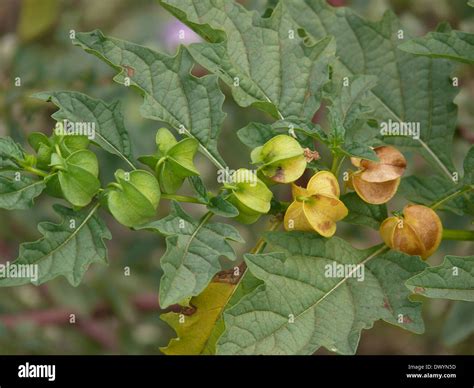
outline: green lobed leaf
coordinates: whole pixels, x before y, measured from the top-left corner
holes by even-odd
[[[0,169],[7,169],[12,168],[17,169],[18,165],[17,161],[24,159],[24,152],[21,146],[9,137],[0,137]]]
[[[378,230],[382,222],[388,217],[386,204],[378,205],[373,205],[365,202],[354,192],[343,194],[340,198],[348,209],[349,211],[347,216],[342,220],[345,222],[356,225],[368,226],[370,228]]]
[[[413,39],[400,45],[400,49],[416,55],[427,56],[435,58],[444,58],[456,61],[470,64],[474,64],[474,34],[458,31],[450,31],[448,32],[429,32],[426,36]]]
[[[329,84],[326,88],[325,96],[331,103],[329,108],[331,118],[338,118],[345,130],[345,136],[350,135],[359,120],[364,118],[371,111],[370,107],[366,105],[369,93],[377,84],[377,77],[371,76],[359,75],[347,78],[347,85],[343,82]]]
[[[318,42],[309,44],[299,35],[298,28],[288,16],[285,4],[279,3],[268,18],[262,18],[237,3],[223,0],[205,0],[197,2],[190,0],[161,0],[161,4],[179,19],[205,38],[210,43],[198,43],[189,45],[189,50],[197,62],[212,72],[219,75],[224,82],[230,86],[234,98],[238,104],[244,107],[253,106],[266,112],[279,119],[291,116],[310,120],[319,107],[321,96],[321,88],[329,79],[329,65],[334,58],[335,47],[332,38],[328,37]]]
[[[271,139],[276,136],[282,134],[288,134],[290,122],[286,121],[287,122],[278,122],[272,125],[263,123],[252,122],[237,131],[237,135],[239,139],[243,144],[252,149],[262,146]],[[304,133],[295,130],[294,132],[298,140],[303,147],[309,148],[313,148],[313,139]]]
[[[316,140],[328,144],[328,136],[324,131],[319,124],[316,124],[311,121],[299,119],[294,117],[290,117],[283,120],[279,120],[273,123],[272,127],[276,129],[284,129],[288,130],[293,129],[297,137],[301,144],[311,148],[314,140]]]
[[[352,143],[347,143],[343,146],[341,151],[345,155],[349,157],[355,157],[374,161],[378,161],[378,157],[371,147],[370,147],[365,144],[354,142]]]
[[[209,202],[210,198],[208,191],[203,181],[200,176],[192,176],[188,178],[188,179],[197,196],[197,199],[203,202]]]
[[[423,332],[424,326],[421,314],[421,304],[408,300],[409,292],[404,285],[404,281],[425,268],[426,264],[418,258],[393,251],[385,252],[385,248],[376,247],[360,251],[339,238],[324,239],[309,233],[294,232],[288,233],[274,232],[266,235],[266,240],[279,251],[257,255],[245,255],[245,261],[253,275],[265,283],[243,298],[224,314],[226,330],[218,342],[218,354],[312,354],[322,346],[341,354],[352,354],[356,351],[362,329],[371,328],[374,322],[380,319],[416,333]],[[327,277],[325,265],[334,263],[354,265],[364,264],[364,281],[359,281],[349,273],[342,277]]]
[[[360,75],[348,78],[343,82],[332,83],[327,86],[325,96],[331,103],[329,110],[329,120],[332,126],[330,136],[336,144],[340,146],[343,152],[349,156],[353,156],[371,160],[377,160],[375,153],[370,147],[376,142],[377,131],[367,125],[367,121],[371,118],[370,114],[373,110],[367,103],[370,91],[377,83],[377,77]]]
[[[338,81],[336,85],[333,83],[326,87],[326,98],[332,102],[329,108],[329,120],[332,126],[332,131],[330,135],[331,140],[340,147],[343,154],[350,157],[357,157],[365,159],[377,161],[377,156],[370,146],[377,142],[377,131],[367,125],[367,122],[371,117],[372,108],[367,105],[367,99],[370,91],[377,83],[377,77],[360,75],[345,79],[346,83]]]
[[[474,185],[474,144],[469,150],[464,160],[463,166],[464,172],[463,179],[463,183],[467,185]]]
[[[227,217],[231,218],[239,215],[239,210],[231,203],[225,199],[223,195],[218,195],[218,196],[211,198],[207,206],[208,210],[219,216],[223,217]]]
[[[452,158],[452,141],[456,123],[457,110],[453,102],[457,89],[452,84],[450,77],[454,67],[449,61],[412,55],[397,48],[410,37],[392,12],[387,11],[379,22],[371,22],[359,17],[352,9],[340,7],[335,8],[327,4],[326,0],[282,0],[297,24],[316,40],[331,36],[336,37],[337,53],[337,61],[334,68],[334,80],[359,74],[376,76],[380,82],[371,90],[367,103],[374,109],[374,118],[381,122],[409,122],[420,123],[420,138],[383,136],[383,141],[416,151],[441,172],[449,177],[454,169]],[[404,34],[404,39],[399,39],[398,33],[402,30]]]
[[[40,195],[46,186],[43,180],[34,179],[19,172],[7,171],[2,171],[0,174],[0,208],[9,210],[22,209],[27,209],[32,207],[34,203],[34,199]]]
[[[0,287],[17,286],[32,283],[36,285],[42,284],[59,276],[64,276],[72,286],[78,286],[91,263],[107,263],[107,249],[104,243],[103,239],[111,239],[111,235],[105,224],[96,213],[98,206],[77,211],[58,205],[54,205],[54,209],[62,218],[62,222],[58,224],[43,222],[37,226],[43,237],[37,241],[21,244],[18,258],[13,263],[18,269],[20,265],[32,265],[37,266],[37,279],[22,277],[9,277],[4,274],[0,279]]]
[[[238,216],[239,210],[230,202],[224,197],[226,197],[225,193],[218,194],[217,196],[212,196],[207,190],[202,179],[198,176],[193,176],[188,178],[197,195],[197,199],[202,202],[206,204],[207,209],[213,213],[219,216],[232,218]]]
[[[222,110],[224,95],[219,89],[216,76],[210,75],[198,78],[190,73],[194,64],[192,58],[187,49],[182,46],[174,57],[159,53],[145,47],[125,41],[104,36],[101,31],[97,30],[87,33],[77,33],[74,43],[89,53],[93,54],[120,71],[114,78],[116,82],[124,84],[127,77],[130,81],[130,85],[138,88],[144,97],[144,102],[141,108],[141,114],[146,118],[165,122],[200,142],[201,149],[218,167],[222,167],[224,163],[217,150],[217,141],[225,115]]]
[[[407,287],[415,293],[431,298],[437,298],[468,301],[474,302],[474,256],[466,256],[464,257],[447,255],[442,264],[438,266],[426,268],[423,272],[407,280],[406,283]]]
[[[431,176],[427,177],[409,176],[402,179],[398,191],[402,195],[407,199],[413,202],[424,205],[429,206],[442,198],[446,197],[462,189],[462,185],[453,186],[452,182],[440,176]],[[463,215],[467,214],[474,215],[474,193],[466,193],[465,196],[459,196],[443,203],[438,209],[448,211],[458,215]]]
[[[217,352],[217,343],[219,339],[225,331],[225,323],[222,315],[229,309],[240,301],[245,295],[249,294],[263,283],[258,279],[249,271],[246,270],[239,282],[235,287],[232,295],[225,306],[221,310],[220,315],[212,331],[202,352],[202,354],[209,355],[215,355]]]
[[[171,207],[169,215],[159,220],[137,227],[137,229],[146,229],[158,232],[166,236],[167,249],[161,260],[161,265],[164,273],[160,282],[160,306],[164,308],[177,303],[191,296],[197,296],[203,291],[220,268],[219,257],[224,256],[231,260],[235,260],[235,253],[228,241],[244,242],[236,229],[232,226],[220,223],[209,223],[207,216],[199,221],[195,220],[184,211],[177,202],[173,201]]]
[[[132,158],[131,143],[126,129],[124,125],[120,102],[118,101],[108,104],[101,100],[92,98],[82,93],[69,91],[60,91],[56,92],[42,92],[34,94],[33,97],[45,101],[50,101],[60,109],[51,116],[58,121],[68,120],[73,123],[88,123],[95,125],[95,137],[91,140],[108,152],[116,155],[120,157],[133,167]]]

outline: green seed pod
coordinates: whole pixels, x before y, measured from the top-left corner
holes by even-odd
[[[263,146],[255,148],[251,154],[252,163],[260,165],[259,171],[274,182],[279,183],[289,183],[295,181],[302,176],[306,168],[307,162],[304,154],[304,150],[295,138],[287,135],[278,135],[266,142]]]
[[[48,137],[44,134],[40,132],[32,132],[28,137],[28,141],[30,145],[37,154],[37,159],[36,166],[41,169],[48,169],[51,159],[52,149],[52,145]]]
[[[240,222],[246,224],[250,224],[256,222],[262,214],[266,214],[270,209],[270,204],[273,194],[261,180],[257,178],[255,173],[246,169],[239,169],[231,176],[231,183],[225,185],[226,188],[230,190],[231,194],[227,199],[231,203],[239,210],[239,214],[235,219]]]
[[[58,147],[62,157],[68,157],[77,151],[87,149],[90,143],[89,139],[85,136],[81,135],[60,135],[54,134],[49,139],[45,134],[38,132],[32,132],[28,138],[28,142],[37,154],[37,167],[43,169],[49,169],[52,154],[57,151],[56,147]]]
[[[155,216],[161,194],[158,182],[152,173],[142,170],[135,170],[128,173],[122,170],[117,170],[115,176],[117,182],[110,184],[106,194],[107,206],[111,213],[118,222],[126,226],[131,227],[143,224],[151,220]]]
[[[64,158],[53,152],[51,158],[51,167],[58,172],[55,175],[48,179],[47,183],[51,192],[57,196],[60,194],[73,205],[79,207],[83,207],[89,204],[100,188],[100,181],[98,180],[99,168],[97,157],[94,153],[88,150],[79,150]]]
[[[195,139],[187,138],[178,142],[167,128],[162,128],[158,130],[156,137],[157,150],[155,154],[140,157],[139,160],[154,170],[159,181],[162,192],[172,194],[176,192],[182,185],[186,177],[195,176],[200,175],[196,169],[193,161],[198,149],[198,143]]]
[[[87,149],[91,141],[86,136],[78,135],[66,135],[59,139],[58,138],[61,152],[63,156],[68,156],[73,153],[77,151]]]

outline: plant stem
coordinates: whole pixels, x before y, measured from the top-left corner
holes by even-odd
[[[345,158],[345,156],[343,155],[339,155],[335,154],[333,158],[331,169],[331,173],[337,177],[338,177],[340,169]]]
[[[43,177],[47,177],[48,175],[49,174],[45,172],[36,168],[29,166],[23,168],[27,171],[39,176]]]
[[[206,205],[206,203],[201,201],[194,197],[178,195],[170,194],[161,194],[161,198],[170,200],[174,200],[179,202],[194,203],[199,204]]]
[[[61,158],[62,156],[61,151],[59,145],[57,144],[55,144],[55,149],[57,153]]]
[[[428,207],[432,208],[434,210],[438,208],[446,202],[451,200],[461,195],[474,189],[474,185],[469,185],[446,196],[435,202]]]
[[[449,240],[468,241],[474,241],[474,231],[463,230],[445,229],[444,228],[442,238],[445,240]]]

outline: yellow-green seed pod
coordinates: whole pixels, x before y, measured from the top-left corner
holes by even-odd
[[[257,178],[255,172],[245,169],[239,169],[232,175],[230,183],[225,185],[226,188],[230,190],[231,193],[228,199],[239,211],[239,215],[235,219],[240,222],[246,224],[250,224],[255,222],[259,219],[261,215],[268,213],[271,206],[271,201],[273,194],[261,180]]]
[[[306,189],[297,186],[293,184],[292,189],[294,200],[288,208],[284,218],[284,228],[289,231],[293,230],[306,231],[310,232],[315,231],[325,237],[329,237],[333,236],[336,230],[336,222],[347,216],[348,210],[344,204],[339,198],[340,192],[338,181],[332,173],[325,171],[320,171],[313,176],[309,181]]]
[[[263,174],[274,182],[279,183],[288,183],[293,182],[302,176],[306,168],[307,162],[304,150],[296,139],[287,135],[278,135],[269,140],[262,146],[256,148],[252,151],[251,156],[252,162],[260,165],[259,169]]]

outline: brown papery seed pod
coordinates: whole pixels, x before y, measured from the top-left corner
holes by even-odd
[[[441,221],[436,213],[430,208],[420,205],[408,205],[404,208],[403,217],[394,216],[387,218],[382,224],[380,228],[381,235],[385,243],[391,248],[412,255],[419,255],[425,260],[436,251],[441,241],[443,229]]]
[[[366,160],[361,160],[360,165],[360,169],[362,170],[361,177],[365,182],[385,182],[397,179],[402,176],[406,168],[406,160],[401,152],[399,152],[396,148],[389,146],[383,146],[373,149],[380,160],[377,162]]]
[[[400,178],[403,174],[406,168],[406,160],[402,154],[396,149],[390,146],[383,146],[373,149],[379,158],[379,162],[355,158],[351,158],[351,162],[360,169],[351,175],[351,185],[358,194],[365,202],[373,204],[382,204],[388,202],[395,194],[398,188],[400,182]]]

